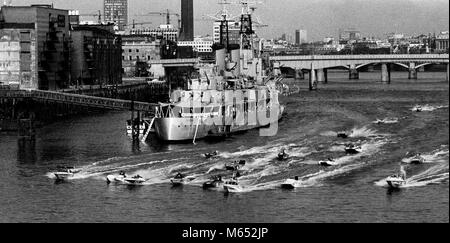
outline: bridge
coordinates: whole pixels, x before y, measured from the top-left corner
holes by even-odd
[[[0,90],[0,99],[16,99],[27,98],[39,101],[47,101],[66,104],[84,106],[94,108],[99,108],[103,109],[116,110],[131,111],[131,110],[143,112],[151,112],[151,113],[155,111],[155,107],[159,106],[158,104],[148,103],[117,99],[106,98],[83,95],[51,91],[37,90]]]
[[[447,82],[449,79],[449,54],[409,54],[399,55],[393,54],[395,55],[324,55],[302,56],[271,56],[269,61],[277,63],[281,66],[289,67],[296,70],[296,75],[303,70],[308,70],[310,74],[309,77],[310,87],[311,91],[317,88],[317,82],[327,82],[327,68],[343,67],[349,70],[349,79],[359,79],[359,75],[358,68],[372,64],[381,64],[381,81],[383,82],[390,83],[390,64],[395,64],[403,67],[409,70],[409,79],[417,79],[417,69],[429,64],[447,64]]]

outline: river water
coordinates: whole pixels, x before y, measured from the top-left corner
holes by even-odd
[[[347,80],[348,73],[329,73],[329,84],[319,84],[319,91],[309,92],[307,80],[300,81],[301,92],[284,99],[287,106],[286,113],[280,122],[278,134],[273,137],[259,137],[258,129],[233,136],[223,141],[199,141],[195,144],[160,144],[152,136],[147,143],[133,143],[126,134],[125,124],[130,115],[126,112],[110,112],[63,120],[38,129],[35,143],[19,141],[15,133],[0,133],[0,222],[217,222],[445,222],[449,222],[449,87],[444,73],[419,73],[419,80],[408,81],[406,72],[392,73],[392,84],[382,84],[378,73],[360,73],[360,80]],[[248,162],[242,169],[240,182],[245,192],[234,194],[203,190],[201,186],[211,175],[228,174],[222,169],[224,163],[243,158]],[[385,178],[399,171],[400,162],[408,157],[406,152],[421,153],[426,159],[426,164],[405,166],[409,182],[405,188],[393,191],[386,187]],[[131,175],[138,174],[149,179],[143,186],[106,185],[105,176],[122,170]],[[51,172],[59,165],[75,166],[83,170],[67,183],[56,183]],[[169,179],[179,172],[196,177],[192,184],[181,188],[172,188]],[[301,176],[301,187],[291,190],[282,190],[279,185],[286,179],[293,176]],[[344,145],[347,141],[362,144],[362,153],[353,156],[344,154]],[[317,161],[334,157],[339,165],[326,168],[318,166]],[[274,159],[281,148],[286,148],[290,160],[281,162]],[[399,118],[397,123],[380,125],[372,123],[378,118]],[[200,154],[220,150],[219,159],[206,160]],[[353,134],[345,140],[336,137],[336,131],[349,130]],[[423,112],[412,112],[412,107],[427,104]]]

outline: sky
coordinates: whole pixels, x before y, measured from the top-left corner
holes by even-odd
[[[320,40],[327,36],[338,37],[338,30],[353,28],[359,30],[365,36],[383,37],[388,33],[394,32],[407,34],[434,33],[449,30],[449,0],[262,0],[262,4],[257,5],[256,16],[265,24],[270,26],[256,30],[259,35],[267,39],[279,37],[284,33],[294,36],[295,29],[302,29],[307,30],[309,41]],[[167,11],[180,12],[180,0],[129,0],[129,22],[136,18],[136,22],[152,22],[154,27],[166,21],[162,16],[141,17],[133,15],[141,15],[151,11]],[[98,10],[103,10],[103,0],[12,0],[13,5],[28,5],[38,3],[54,3],[55,8],[68,9],[76,9],[85,14],[94,13]],[[212,21],[202,20],[207,15],[215,15],[222,7],[218,4],[219,0],[194,0],[195,35],[204,35],[212,33]],[[230,5],[229,9],[235,16],[240,14],[240,7]]]

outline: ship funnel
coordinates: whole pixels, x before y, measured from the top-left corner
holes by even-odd
[[[217,64],[219,74],[223,74],[225,72],[226,66],[225,60],[226,56],[226,50],[224,46],[219,44],[215,44],[213,47],[213,50],[215,50],[216,56],[216,66]]]
[[[231,60],[233,67],[232,72],[235,77],[239,77],[241,73],[240,66],[240,46],[238,45],[230,45],[229,49],[231,53]]]

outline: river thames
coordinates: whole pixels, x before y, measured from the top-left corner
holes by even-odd
[[[133,143],[126,133],[126,121],[131,114],[124,112],[108,112],[75,118],[67,118],[38,129],[35,142],[18,141],[16,133],[0,132],[0,222],[125,222],[224,223],[306,222],[449,222],[449,86],[444,73],[434,72],[419,73],[419,80],[407,80],[408,72],[393,72],[391,84],[379,83],[380,73],[361,73],[359,80],[348,80],[348,73],[330,73],[328,84],[319,84],[319,91],[309,92],[307,80],[300,80],[301,92],[282,99],[286,104],[286,113],[280,122],[278,134],[273,137],[259,137],[258,129],[235,135],[222,141],[201,140],[195,144],[161,144],[151,135],[147,143],[137,142]],[[240,180],[245,189],[243,193],[233,194],[203,190],[201,186],[211,175],[230,174],[223,169],[223,164],[239,159],[246,160]],[[400,162],[405,159],[408,152],[422,154],[427,162],[420,165],[405,165],[408,180],[405,188],[393,192],[386,187],[385,178],[399,171]],[[131,175],[138,174],[149,179],[144,186],[107,185],[104,176],[124,171]],[[83,171],[65,183],[56,183],[51,172],[61,165],[78,167]],[[179,172],[196,177],[192,184],[179,188],[172,188],[169,179]],[[302,187],[291,190],[281,190],[280,185],[285,179],[299,175],[304,181]],[[347,141],[362,144],[362,153],[355,155],[345,155],[344,148]],[[330,157],[335,158],[339,165],[325,168],[316,163]],[[277,153],[284,147],[291,158],[281,162],[276,159]],[[219,158],[207,160],[200,155],[215,150],[220,152]],[[396,118],[399,122],[387,124],[375,124],[376,119]],[[353,132],[347,140],[337,138],[336,133],[343,130]],[[413,112],[412,108],[417,105],[425,106],[424,112]]]

